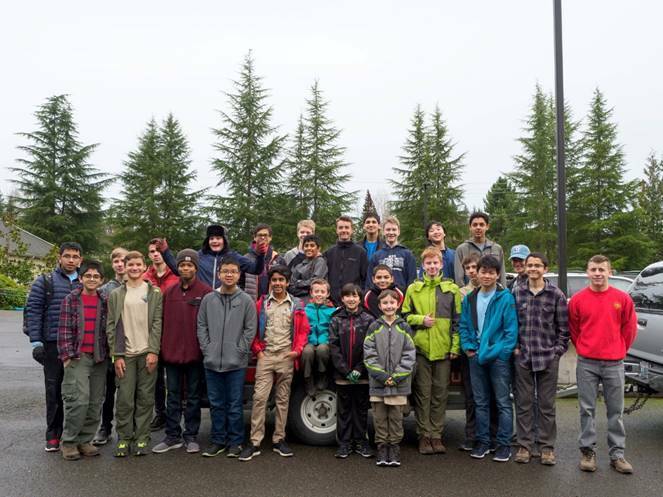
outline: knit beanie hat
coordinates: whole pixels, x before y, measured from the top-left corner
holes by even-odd
[[[183,249],[177,253],[176,260],[177,267],[182,262],[190,262],[198,269],[199,265],[199,261],[198,254],[195,250],[191,249]]]

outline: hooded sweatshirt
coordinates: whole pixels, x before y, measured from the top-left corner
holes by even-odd
[[[365,294],[363,300],[363,306],[376,319],[380,317],[383,314],[379,308],[378,296],[383,291],[374,285]],[[399,314],[404,298],[404,293],[394,284],[392,284],[387,288],[396,291],[399,296]]]
[[[382,249],[377,251],[370,260],[367,271],[367,275],[372,275],[373,268],[380,264],[387,265],[392,271],[395,285],[404,291],[412,281],[416,280],[417,272],[416,261],[411,251],[401,244],[397,244],[392,247],[385,245]]]

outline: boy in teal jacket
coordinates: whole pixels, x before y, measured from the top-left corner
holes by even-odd
[[[330,284],[325,279],[314,279],[311,284],[310,292],[311,298],[305,309],[311,328],[307,345],[303,348],[302,356],[303,372],[307,394],[313,396],[317,390],[324,390],[327,386],[327,366],[330,357],[329,338],[329,327],[332,315],[336,309],[329,304]],[[314,381],[314,362],[317,375],[317,382]]]
[[[491,391],[495,398],[498,412],[498,426],[496,438],[498,445],[493,460],[499,462],[507,462],[511,456],[510,446],[512,435],[513,414],[510,396],[512,372],[510,359],[517,342],[518,325],[514,299],[511,293],[497,284],[500,273],[501,263],[493,255],[482,256],[477,265],[480,288],[470,293],[463,301],[460,325],[461,346],[468,356],[473,394],[476,406],[476,444],[470,455],[474,458],[481,459],[490,451],[490,436],[489,432]]]

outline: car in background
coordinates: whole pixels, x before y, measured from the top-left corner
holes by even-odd
[[[625,372],[629,382],[634,383],[649,393],[663,393],[663,260],[646,267],[636,278],[628,291],[634,303],[637,315],[638,331],[636,339],[629,350],[625,362]]]
[[[569,272],[567,275],[567,298],[571,298],[576,293],[589,285],[589,280],[585,272]],[[623,276],[614,275],[609,277],[609,284],[618,289],[627,292],[633,282],[633,279]],[[554,285],[558,286],[558,273],[547,273],[543,276]]]

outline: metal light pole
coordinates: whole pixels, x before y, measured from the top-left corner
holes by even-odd
[[[556,154],[557,176],[557,203],[558,225],[558,286],[566,295],[567,289],[567,250],[566,203],[566,180],[565,157],[564,110],[563,65],[562,18],[561,0],[553,0],[554,6],[554,32],[555,82],[556,118]]]

